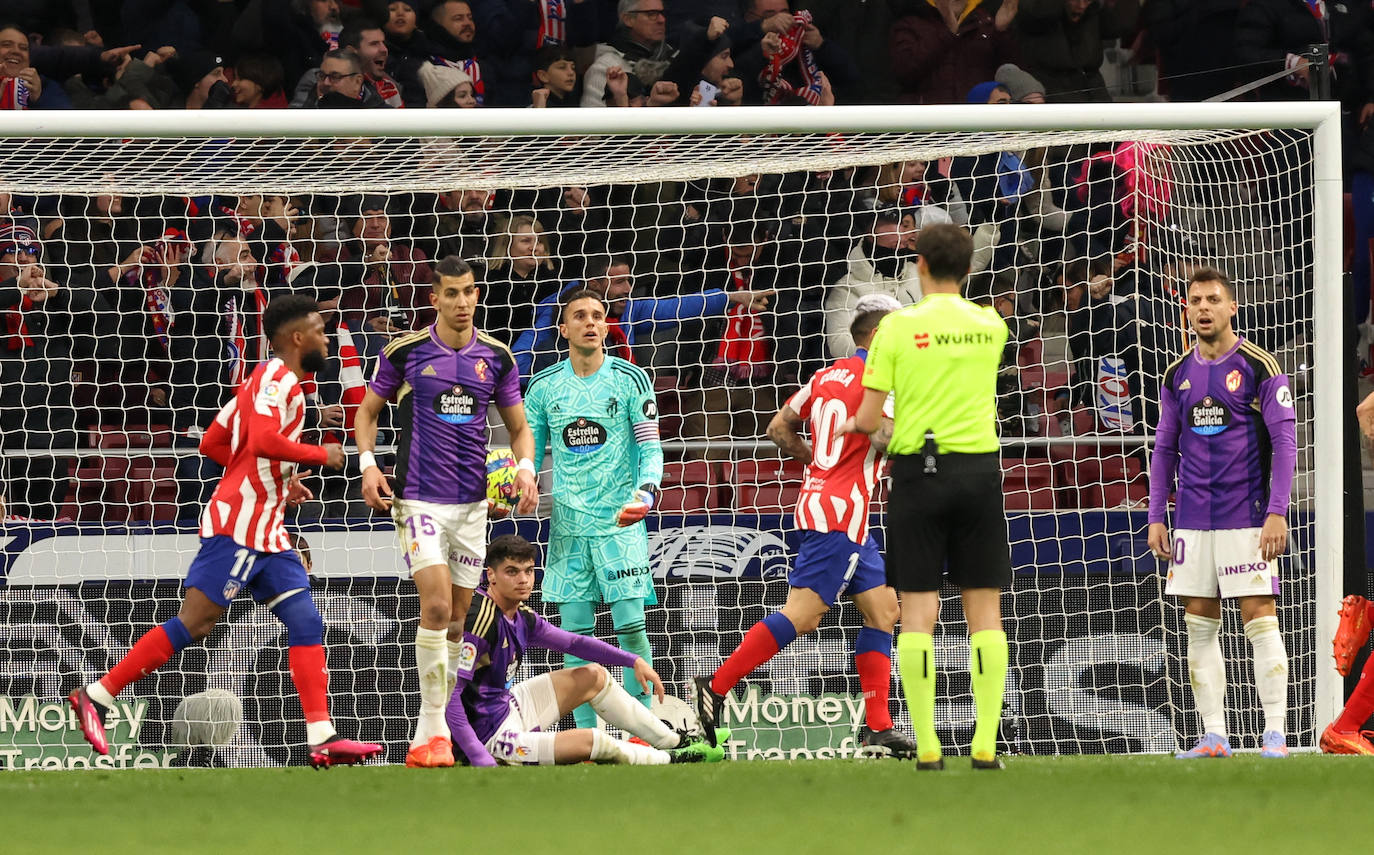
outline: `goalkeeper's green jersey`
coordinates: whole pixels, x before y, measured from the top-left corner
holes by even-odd
[[[529,384],[524,402],[535,445],[535,465],[541,465],[546,444],[553,448],[553,510],[551,536],[605,536],[625,531],[614,523],[620,507],[633,500],[635,491],[644,484],[657,488],[662,478],[663,460],[658,429],[658,413],[652,384],[645,370],[621,358],[607,355],[599,370],[586,377],[578,377],[568,359],[537,373]]]

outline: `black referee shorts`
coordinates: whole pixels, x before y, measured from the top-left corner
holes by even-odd
[[[1004,588],[1011,582],[1011,568],[998,453],[981,454],[953,454],[937,456],[937,473],[926,474],[924,455],[893,456],[892,489],[888,505],[886,563],[888,584],[900,592],[937,591],[945,581],[962,588]]]

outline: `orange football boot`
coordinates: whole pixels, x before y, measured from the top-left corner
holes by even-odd
[[[1323,753],[1345,755],[1355,755],[1374,756],[1374,746],[1365,735],[1369,732],[1353,731],[1348,732],[1336,731],[1334,723],[1324,730],[1320,738],[1320,748]]]
[[[1357,655],[1368,641],[1370,633],[1369,608],[1369,601],[1361,596],[1353,594],[1345,597],[1338,612],[1339,622],[1333,641],[1333,654],[1338,672],[1343,676],[1348,676]]]
[[[441,735],[436,735],[423,745],[411,747],[408,751],[405,765],[410,768],[435,768],[452,767],[455,763],[450,739]]]

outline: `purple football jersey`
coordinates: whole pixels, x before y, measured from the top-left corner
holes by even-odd
[[[508,347],[477,331],[466,346],[456,351],[439,340],[433,327],[403,336],[388,344],[378,358],[370,389],[380,396],[397,403],[398,452],[392,487],[400,498],[447,504],[472,503],[486,497],[487,412],[489,404],[505,407],[520,403],[519,373]]]
[[[1164,522],[1168,498],[1177,473],[1174,527],[1192,530],[1215,530],[1260,527],[1268,513],[1287,515],[1296,461],[1295,409],[1289,382],[1272,355],[1242,338],[1232,349],[1215,361],[1204,360],[1194,348],[1166,370],[1161,388],[1160,418],[1150,472],[1149,522]]]
[[[454,693],[449,703],[447,714],[455,746],[469,750],[467,737],[475,734],[478,744],[486,744],[509,714],[510,687],[526,649],[537,647],[568,653],[608,666],[634,667],[637,656],[596,639],[573,634],[560,629],[522,604],[514,617],[507,617],[483,591],[477,590],[465,621]],[[461,731],[465,724],[469,729],[468,734]]]

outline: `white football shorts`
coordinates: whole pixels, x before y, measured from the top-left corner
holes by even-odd
[[[1280,587],[1278,561],[1264,561],[1260,552],[1260,527],[1209,531],[1178,529],[1173,532],[1173,559],[1167,570],[1166,593],[1183,597],[1232,598],[1248,596],[1278,596]]]
[[[512,687],[508,715],[486,743],[487,749],[498,762],[511,765],[551,765],[555,762],[554,744],[555,734],[543,730],[554,725],[560,718],[557,698],[551,674],[546,673],[521,682]]]
[[[397,527],[398,539],[410,574],[425,567],[444,564],[449,567],[452,584],[471,589],[476,587],[481,580],[485,558],[487,523],[487,503],[483,501],[463,504],[442,504],[396,498],[392,501],[392,515]]]

